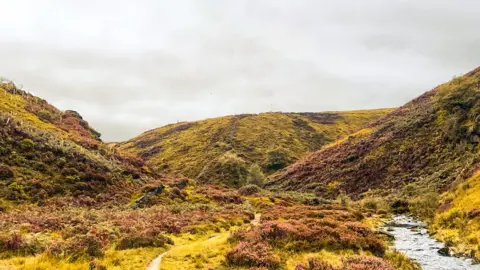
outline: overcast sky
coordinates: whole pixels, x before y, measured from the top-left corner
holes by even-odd
[[[293,0],[145,0],[141,1],[79,0],[0,0],[0,76],[8,78],[61,109],[76,109],[101,133],[104,140],[125,140],[146,130],[170,123],[233,114],[272,111],[315,111],[359,109],[398,106],[437,85],[480,65],[480,0],[353,0],[349,1]]]

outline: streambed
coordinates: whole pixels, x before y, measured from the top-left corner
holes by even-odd
[[[444,244],[430,237],[426,229],[426,225],[422,222],[405,215],[400,215],[398,216],[394,216],[391,221],[384,226],[383,230],[387,231],[395,237],[395,241],[394,243],[395,249],[419,263],[424,270],[461,270],[480,269],[480,265],[473,265],[472,259],[443,256],[437,252],[444,247]]]

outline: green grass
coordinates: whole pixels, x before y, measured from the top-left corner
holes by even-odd
[[[229,231],[224,231],[226,232],[212,234],[208,236],[183,235],[182,237],[173,237],[175,244],[162,259],[160,270],[180,269],[215,269],[221,266],[224,261],[224,257],[229,248],[227,241],[229,235]]]
[[[193,122],[188,122],[169,125],[147,132],[124,143],[116,144],[121,151],[140,155],[147,159],[149,164],[156,168],[167,172],[180,173],[190,177],[195,178],[201,174],[210,182],[221,181],[221,176],[225,172],[219,172],[219,163],[222,163],[222,156],[229,153],[245,163],[246,169],[253,163],[258,163],[267,174],[273,172],[270,166],[272,161],[269,155],[273,151],[280,152],[284,161],[271,167],[284,167],[307,154],[360,129],[368,123],[377,119],[391,111],[390,109],[373,110],[342,112],[314,113],[263,113],[256,115],[244,115],[228,116]]]

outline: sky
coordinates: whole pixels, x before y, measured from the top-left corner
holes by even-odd
[[[437,85],[480,66],[480,1],[476,0],[339,0],[335,1],[319,0],[140,0],[134,1],[112,0],[0,0],[0,76],[5,77],[63,110],[70,109],[78,111],[108,141],[126,140],[147,130],[171,123],[235,114],[273,111],[308,112],[394,107],[399,106]]]

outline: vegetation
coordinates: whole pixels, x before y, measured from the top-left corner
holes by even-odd
[[[386,240],[374,229],[390,210],[399,213],[407,211],[429,222],[430,230],[454,252],[480,258],[480,175],[479,170],[480,116],[480,68],[432,90],[394,111],[386,110],[316,113],[271,113],[231,116],[170,125],[147,132],[127,142],[107,145],[101,141],[100,136],[77,112],[58,110],[43,100],[19,89],[12,82],[0,81],[0,265],[15,269],[144,269],[154,257],[165,252],[161,269],[183,268],[244,269],[419,269],[403,255],[388,249]]]
[[[392,112],[374,124],[367,130],[353,134],[346,139],[322,149],[270,177],[268,187],[279,190],[292,190],[312,192],[333,198],[337,197],[342,190],[355,198],[360,198],[362,194],[372,189],[382,190],[381,196],[397,193],[409,184],[416,183],[420,187],[429,187],[435,192],[446,190],[457,179],[466,179],[475,169],[478,158],[478,145],[480,134],[476,127],[477,117],[480,111],[480,71],[476,70],[466,75],[457,78],[430,91]]]
[[[114,266],[118,269],[132,269],[133,264],[143,268],[153,259],[151,251],[156,250],[158,254],[172,246],[184,244],[183,236],[187,235],[200,239],[210,234],[215,233],[248,223],[253,215],[250,204],[231,191],[212,186],[206,187],[197,187],[191,183],[180,189],[181,181],[166,186],[164,190],[151,198],[150,207],[146,204],[139,208],[133,209],[122,204],[116,205],[101,203],[87,205],[76,200],[74,204],[70,199],[59,198],[46,202],[44,206],[26,205],[18,206],[0,214],[0,265],[32,264],[35,262],[42,266],[34,269],[49,269],[57,265],[70,269],[77,267],[81,269],[87,265],[95,264],[99,267]],[[117,257],[121,254],[134,256],[132,262],[126,262],[122,265],[111,261],[111,257]],[[149,251],[145,255],[139,254],[143,249]],[[177,189],[186,196],[178,196]],[[150,188],[144,187],[147,193]]]
[[[118,149],[124,152],[136,154],[144,158],[149,165],[164,172],[173,173],[180,173],[188,177],[209,183],[225,183],[229,185],[238,186],[245,184],[248,168],[253,164],[259,164],[262,168],[263,173],[269,174],[290,164],[308,153],[345,136],[357,130],[387,113],[390,109],[342,112],[314,113],[264,113],[256,115],[239,115],[223,117],[194,122],[186,122],[169,125],[147,132],[124,143],[117,144]]]
[[[432,225],[432,229],[437,233],[436,236],[447,244],[454,253],[461,254],[480,259],[480,174],[478,171],[465,182],[459,184],[454,188],[441,196],[441,204]]]
[[[162,175],[149,173],[144,170],[145,166],[144,162],[137,158],[124,155],[120,155],[101,142],[99,133],[94,130],[82,118],[78,113],[71,111],[61,112],[43,100],[17,88],[13,83],[4,80],[0,85],[0,197],[15,203],[33,202],[43,204],[50,198],[59,196],[78,197],[86,196],[92,198],[96,201],[128,200],[129,195],[143,183],[151,181],[155,178],[168,178]]]
[[[379,205],[371,200],[372,195],[390,198],[397,212],[408,210],[432,224],[432,229],[438,232],[437,237],[453,247],[452,249],[470,256],[478,256],[479,231],[476,198],[480,197],[475,176],[467,180],[479,167],[479,154],[480,130],[478,126],[480,110],[480,67],[475,70],[437,87],[389,114],[371,126],[368,131],[355,133],[347,138],[324,148],[270,177],[267,188],[275,190],[292,190],[310,192],[330,198],[335,198],[344,191],[354,199],[365,198],[364,207],[375,209]],[[439,198],[439,193],[450,190]]]
[[[376,235],[372,229],[364,224],[368,221],[354,208],[345,208],[340,205],[328,203],[323,205],[313,206],[294,204],[287,206],[283,203],[276,203],[266,208],[262,215],[260,224],[247,228],[242,228],[234,232],[229,239],[232,248],[226,255],[226,263],[229,268],[246,267],[257,267],[263,269],[383,269],[418,269],[415,265],[400,255],[388,251],[383,240]]]
[[[263,186],[266,178],[265,177],[261,170],[260,166],[256,165],[258,164],[255,164],[251,165],[247,179],[247,183],[253,185],[255,185],[261,187]]]

